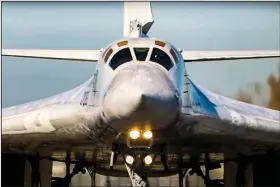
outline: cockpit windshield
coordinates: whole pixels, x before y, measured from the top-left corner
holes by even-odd
[[[156,62],[157,63],[161,65],[168,70],[169,70],[173,67],[173,63],[169,56],[163,51],[158,48],[153,48],[153,51],[152,52],[150,61]]]
[[[134,48],[135,55],[137,60],[140,61],[145,61],[148,53],[149,52],[149,48]]]
[[[110,65],[113,70],[114,70],[121,65],[132,60],[132,56],[129,48],[125,48],[123,49],[122,49],[115,54],[110,61]]]

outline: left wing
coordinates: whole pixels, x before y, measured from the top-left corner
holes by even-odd
[[[52,145],[53,143],[72,146],[82,144],[90,140],[94,140],[92,132],[92,128],[96,128],[100,121],[100,107],[93,105],[94,100],[93,98],[92,83],[94,80],[94,75],[93,77],[81,85],[73,89],[51,97],[19,105],[2,109],[2,152],[31,152],[37,149],[44,144],[48,144]]]

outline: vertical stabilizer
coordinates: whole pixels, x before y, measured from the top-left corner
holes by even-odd
[[[123,13],[124,17],[123,28],[123,36],[126,37],[130,37],[128,36],[134,37],[141,37],[143,34],[146,35],[150,29],[153,23],[153,18],[151,6],[151,2],[149,1],[139,2],[127,1],[129,2],[124,2],[124,8]]]

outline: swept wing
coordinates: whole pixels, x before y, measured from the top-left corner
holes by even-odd
[[[71,60],[76,61],[95,62],[97,61],[101,52],[98,50],[48,50],[26,49],[2,49],[2,56],[20,57],[33,58],[52,59],[61,60]],[[182,51],[182,55],[185,62],[197,62],[229,60],[246,59],[269,58],[273,58],[280,57],[280,51],[274,50],[269,50],[265,51]]]

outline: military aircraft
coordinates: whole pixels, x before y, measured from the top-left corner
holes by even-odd
[[[2,154],[14,154],[21,155],[32,164],[33,185],[51,186],[51,176],[52,160],[66,162],[67,168],[65,180],[69,181],[73,175],[80,171],[84,173],[86,168],[92,172],[108,176],[130,177],[133,186],[148,186],[148,177],[160,177],[173,175],[179,173],[179,185],[183,185],[184,169],[192,169],[191,173],[196,173],[203,178],[208,186],[214,183],[209,177],[209,170],[218,167],[220,162],[225,162],[226,158],[215,155],[210,157],[208,153],[225,153],[231,151],[235,154],[242,154],[247,156],[265,154],[267,150],[278,149],[280,144],[280,112],[273,110],[237,101],[212,92],[194,83],[188,75],[184,63],[244,59],[271,58],[280,57],[280,51],[184,51],[177,48],[167,41],[150,37],[147,35],[154,22],[150,2],[124,2],[123,38],[113,42],[103,49],[99,50],[46,50],[24,49],[2,49],[2,56],[49,59],[83,61],[96,64],[96,69],[92,77],[81,85],[73,89],[51,97],[2,109]],[[207,171],[205,175],[201,172],[200,165],[205,165]],[[76,164],[74,171],[70,174],[69,164]],[[58,179],[52,184],[60,184]]]

